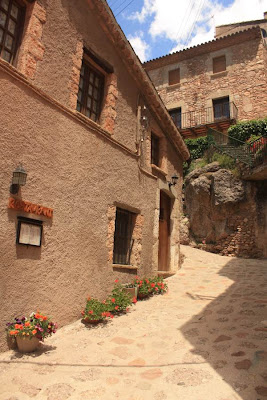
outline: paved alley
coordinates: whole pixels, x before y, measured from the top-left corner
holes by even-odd
[[[0,354],[0,400],[7,400],[111,400],[115,399],[132,400],[267,400],[267,311],[266,275],[267,271],[267,261],[224,257],[188,247],[182,245],[182,251],[185,256],[184,264],[178,274],[168,279],[169,291],[165,296],[156,296],[148,300],[138,302],[128,314],[115,318],[107,324],[87,327],[78,321],[59,330],[55,336],[48,339],[35,354],[22,355],[13,350]]]

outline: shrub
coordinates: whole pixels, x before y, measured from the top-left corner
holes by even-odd
[[[151,288],[151,293],[154,294],[163,294],[168,291],[168,286],[166,282],[165,283],[162,277],[155,277],[149,279]]]
[[[109,317],[113,319],[113,315],[109,312],[108,306],[105,301],[102,302],[96,299],[95,299],[88,297],[85,308],[81,313],[83,315],[83,319],[86,320],[97,321],[101,321]]]
[[[227,169],[232,170],[236,168],[236,161],[232,158],[225,154],[221,154],[216,152],[212,155],[211,160],[211,162],[213,162],[217,161],[221,167]]]
[[[228,130],[229,139],[229,143],[237,146],[243,144],[239,142],[236,141],[246,142],[252,135],[258,136],[262,136],[267,137],[267,118],[262,119],[247,121],[240,122],[235,125],[231,126]]]
[[[107,297],[106,303],[109,311],[111,312],[115,312],[117,313],[127,311],[128,307],[132,305],[132,299],[130,295],[123,290],[123,286],[116,279],[115,284],[115,285],[110,296]]]
[[[202,157],[204,153],[209,147],[212,142],[213,142],[213,138],[210,136],[203,136],[205,137],[201,137],[194,139],[187,139],[185,140],[185,144],[186,144],[190,153],[191,159],[195,160]]]

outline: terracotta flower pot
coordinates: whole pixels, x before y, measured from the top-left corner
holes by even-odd
[[[19,352],[25,353],[32,352],[36,350],[39,344],[39,339],[35,337],[30,338],[28,337],[21,337],[17,336],[16,339],[17,344]]]
[[[138,293],[138,299],[143,299],[148,297],[150,296],[149,292],[148,294],[146,293],[147,294],[142,293]]]
[[[127,293],[131,296],[133,302],[134,298],[137,298],[138,292],[138,286],[134,286],[136,287],[123,287],[123,291]]]
[[[91,320],[87,317],[86,317],[82,320],[86,323],[93,324],[97,324],[103,321],[103,319]]]

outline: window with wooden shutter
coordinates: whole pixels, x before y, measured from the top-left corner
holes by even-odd
[[[117,208],[116,211],[115,229],[114,238],[113,261],[114,264],[130,265],[130,261],[132,246],[132,238],[134,215],[136,215],[126,209]]]
[[[79,111],[89,118],[96,122],[99,118],[101,110],[101,105],[103,97],[104,84],[105,80],[104,74],[103,74],[93,66],[85,59],[83,59],[82,67],[81,67],[79,87],[77,102],[77,110]]]
[[[213,100],[213,104],[214,118],[215,120],[222,119],[229,119],[230,117],[230,113],[229,98],[227,95],[227,97],[216,99]]]
[[[226,59],[225,55],[219,57],[213,58],[213,73],[217,73],[221,72],[226,71]]]
[[[24,15],[25,8],[18,2],[14,0],[0,0],[0,57],[8,62],[13,63],[15,58],[22,30]]]
[[[181,107],[175,109],[169,110],[169,113],[173,120],[175,125],[176,125],[177,128],[181,128]]]
[[[168,74],[169,74],[169,85],[172,85],[180,83],[180,68],[176,68],[178,69],[170,70]]]

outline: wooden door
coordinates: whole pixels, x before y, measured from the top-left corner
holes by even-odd
[[[161,191],[160,194],[160,205],[159,228],[159,241],[158,264],[158,271],[165,271],[169,270],[170,254],[170,220],[171,204],[171,200],[165,193]]]

